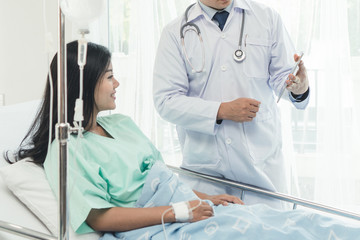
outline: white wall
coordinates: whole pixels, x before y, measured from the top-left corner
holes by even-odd
[[[352,74],[354,85],[354,95],[356,99],[358,104],[360,105],[360,101],[358,96],[360,91],[360,57],[358,56],[356,57],[352,57],[352,66],[351,64],[352,70]]]
[[[0,94],[5,93],[5,105],[9,105],[22,102],[41,98],[45,86],[47,71],[47,57],[45,45],[45,33],[43,17],[43,0],[0,0]],[[55,50],[57,46],[57,4],[57,0],[46,0],[46,12],[47,26],[53,37]],[[55,54],[52,51],[50,58]]]
[[[360,57],[358,56],[356,57],[352,57],[352,66],[351,64],[352,70],[352,74],[354,86],[353,90],[355,102],[355,106],[357,106],[357,112],[355,112],[357,120],[358,122],[360,119],[360,98],[357,96],[359,96],[360,88]],[[360,128],[356,130],[358,130],[358,134],[360,135]],[[359,165],[360,167],[360,162]]]

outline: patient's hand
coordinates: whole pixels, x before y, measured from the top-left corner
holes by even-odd
[[[189,202],[191,208],[196,207],[196,208],[192,211],[193,216],[190,222],[195,222],[207,219],[208,218],[213,216],[213,209],[208,203],[201,201],[201,204],[199,205],[199,200],[193,200]]]
[[[243,205],[244,203],[240,198],[230,195],[226,194],[216,195],[210,195],[200,192],[193,190],[196,195],[200,198],[204,200],[208,200],[212,201],[214,205],[218,205],[223,204],[221,205],[227,206],[229,202],[230,203],[240,204]]]
[[[230,203],[240,204],[243,205],[244,203],[240,198],[230,195],[226,194],[222,194],[220,195],[208,195],[207,199],[213,202],[215,204],[213,205],[218,205],[222,204],[222,205],[226,206]]]

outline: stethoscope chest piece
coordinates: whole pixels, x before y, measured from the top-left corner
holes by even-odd
[[[245,52],[240,49],[239,49],[235,51],[233,57],[236,62],[240,62],[244,60],[245,58]]]

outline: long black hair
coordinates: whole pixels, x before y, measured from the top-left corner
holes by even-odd
[[[43,164],[47,155],[49,136],[50,95],[50,91],[49,74],[48,77],[43,99],[35,118],[30,128],[21,143],[18,149],[14,154],[15,161],[30,157],[32,161],[39,164]],[[94,105],[95,103],[94,94],[96,86],[110,64],[111,58],[111,54],[106,47],[92,43],[88,43],[87,52],[86,64],[84,68],[83,81],[83,100],[84,104],[83,111],[84,120],[82,125],[86,127],[92,124]],[[72,124],[74,120],[74,112],[75,102],[79,95],[79,81],[80,73],[77,61],[78,57],[78,42],[74,41],[67,44],[67,106],[67,121]],[[55,126],[58,120],[57,101],[57,53],[53,58],[50,67],[53,89],[53,103],[52,126],[52,131],[51,142],[55,137]],[[4,157],[7,161],[12,162],[9,157],[7,152]]]

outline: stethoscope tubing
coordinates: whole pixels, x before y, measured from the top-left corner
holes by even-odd
[[[183,24],[180,30],[180,36],[183,40],[184,36],[184,33],[183,35],[184,29],[185,27],[190,26],[194,27],[196,30],[199,36],[200,32],[201,33],[200,29],[196,24],[188,22],[188,14],[189,10],[197,3],[194,3],[187,7],[187,8],[184,14],[185,22],[184,26]]]
[[[194,23],[188,22],[188,14],[189,10],[197,3],[194,3],[189,6],[186,9],[184,14],[185,24],[182,25],[180,29],[180,33],[181,43],[184,55],[185,55],[186,60],[192,69],[193,74],[194,72],[199,73],[204,71],[205,63],[205,50],[203,40],[202,40],[200,28]],[[199,38],[202,48],[202,65],[200,69],[201,70],[196,70],[190,61],[187,53],[185,47],[185,40],[184,42],[185,35],[187,31],[192,31],[196,32]],[[233,57],[236,62],[240,62],[244,60],[245,58],[245,53],[242,49],[242,42],[244,30],[245,20],[245,12],[243,9],[242,22],[240,32],[238,47],[238,48],[234,53]],[[189,27],[191,28],[186,29],[184,28]]]
[[[200,33],[198,31],[198,35],[200,42],[200,43],[202,50],[202,65],[200,69],[198,70],[196,70],[189,59],[187,52],[185,48],[185,46],[184,37],[181,38],[181,43],[184,55],[185,55],[186,60],[192,69],[192,72],[195,73],[200,73],[204,71],[205,63],[205,50],[203,41]],[[188,31],[196,31],[193,29],[188,29],[184,32],[186,33]]]
[[[239,48],[237,49],[241,49],[243,36],[244,29],[245,19],[245,12],[243,9],[242,21],[240,33],[239,43],[238,44]]]

